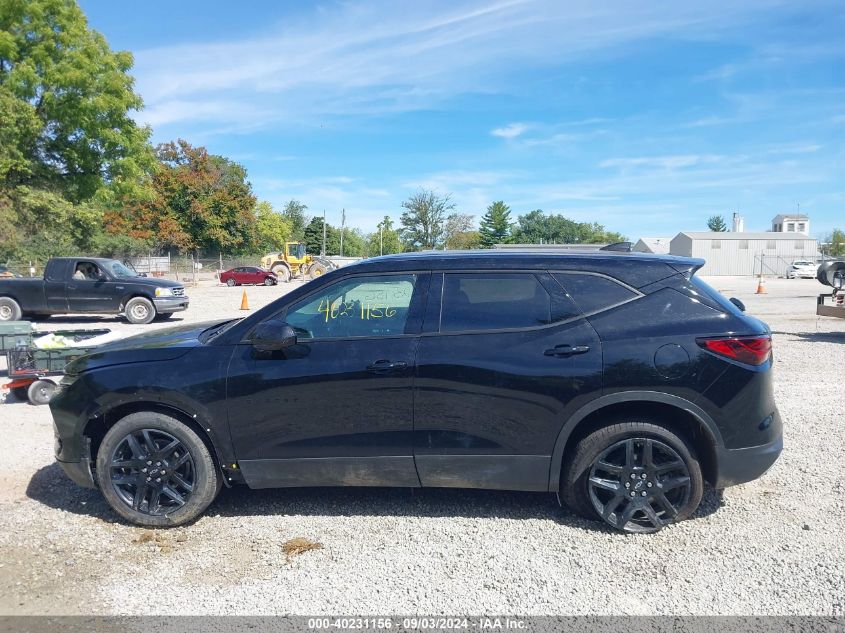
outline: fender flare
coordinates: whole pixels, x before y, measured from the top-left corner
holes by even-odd
[[[706,431],[715,449],[723,448],[724,444],[720,430],[710,416],[702,409],[685,398],[660,392],[642,391],[625,391],[604,395],[595,399],[577,410],[566,422],[561,429],[556,440],[550,461],[549,480],[549,492],[557,492],[559,488],[563,456],[569,439],[576,427],[591,414],[610,405],[633,402],[648,402],[668,405],[680,409],[693,416]]]

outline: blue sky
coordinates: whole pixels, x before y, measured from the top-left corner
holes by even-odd
[[[681,230],[704,230],[707,216],[740,210],[748,230],[767,230],[772,216],[799,208],[811,216],[813,234],[820,236],[845,222],[845,3],[748,0],[742,2],[628,1],[416,1],[296,2],[208,0],[150,1],[130,5],[104,0],[81,0],[91,25],[105,35],[113,48],[134,52],[136,85],[147,106],[137,117],[153,126],[155,142],[183,138],[245,164],[256,194],[278,206],[295,197],[337,224],[344,206],[349,224],[370,231],[384,214],[399,218],[401,201],[421,186],[452,194],[459,211],[480,217],[491,200],[504,199],[516,214],[540,207],[582,221],[597,221],[630,237],[672,236]]]

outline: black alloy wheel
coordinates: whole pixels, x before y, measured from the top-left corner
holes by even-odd
[[[132,510],[152,516],[161,516],[170,514],[187,504],[196,486],[196,468],[190,452],[181,440],[162,430],[145,428],[130,432],[120,441],[111,455],[109,466],[109,482],[117,496]]]
[[[689,502],[692,488],[690,472],[683,458],[671,446],[656,439],[635,437],[617,442],[605,450],[595,459],[589,473],[588,486],[590,501],[600,517],[618,529],[628,532],[648,533],[657,531],[674,521]]]

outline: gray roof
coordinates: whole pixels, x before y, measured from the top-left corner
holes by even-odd
[[[677,235],[684,235],[693,239],[745,240],[791,240],[816,241],[816,239],[805,234],[793,232],[782,233],[780,232],[718,232],[704,231],[700,232],[690,231],[682,231]]]
[[[671,237],[642,237],[635,246],[641,242],[653,252],[656,253],[663,253],[668,254],[670,247]]]

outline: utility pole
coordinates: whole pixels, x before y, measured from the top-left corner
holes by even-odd
[[[323,234],[322,243],[321,256],[326,256],[326,213],[324,208],[323,213]]]
[[[340,249],[339,256],[342,257],[343,255],[343,242],[345,223],[345,207],[342,211],[341,231],[340,240]]]
[[[384,221],[383,221],[379,224],[380,234],[380,255],[383,255],[383,237]]]

